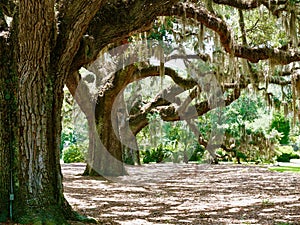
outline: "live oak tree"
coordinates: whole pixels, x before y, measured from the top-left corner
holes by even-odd
[[[234,57],[245,58],[250,63],[245,63],[245,69],[249,70],[253,81],[261,81],[264,74],[257,73],[259,66],[252,65],[263,60],[270,60],[270,73],[263,82],[267,84],[277,70],[276,65],[290,65],[286,69],[292,70],[292,79],[285,81],[292,83],[294,96],[293,103],[293,112],[297,111],[296,97],[299,96],[300,91],[296,66],[300,56],[298,49],[298,1],[261,0],[247,1],[208,0],[204,2],[192,0],[184,2],[179,0],[87,0],[51,0],[47,1],[33,0],[2,0],[0,4],[0,53],[1,57],[0,68],[0,171],[0,221],[6,221],[11,210],[13,219],[22,223],[48,223],[61,224],[66,223],[66,219],[78,219],[78,215],[74,213],[63,195],[62,176],[59,161],[59,152],[61,129],[61,109],[63,97],[63,86],[71,76],[78,80],[78,70],[95,60],[99,52],[111,43],[125,41],[131,34],[149,30],[154,19],[158,16],[174,16],[185,21],[193,20],[201,27],[196,33],[202,33],[200,29],[209,28],[215,34],[221,52],[228,56],[232,65],[238,65]],[[243,15],[252,10],[268,11],[271,18],[278,18],[279,23],[274,25],[283,27],[288,35],[280,45],[249,43],[251,36],[247,36],[261,21],[256,22],[250,28],[246,21],[243,27]],[[228,19],[218,7],[226,5],[235,14],[238,9],[240,17],[240,31],[233,34]],[[284,73],[275,73],[283,77]],[[201,45],[201,34],[198,41]],[[187,33],[183,30],[183,37]],[[256,84],[257,89],[262,88]],[[230,79],[237,78],[233,75]]]
[[[225,83],[222,89],[234,89],[233,93],[223,99],[223,95],[221,87],[216,87],[215,92],[212,86],[204,91],[201,90],[204,85],[207,85],[214,80],[208,80],[206,84],[202,85],[194,78],[189,77],[185,78],[181,76],[173,69],[166,67],[164,69],[164,76],[169,76],[173,82],[169,84],[169,87],[160,91],[154,98],[149,101],[132,105],[125,103],[123,93],[126,87],[130,84],[148,77],[157,77],[161,76],[161,68],[145,62],[142,62],[129,65],[105,76],[101,73],[99,67],[92,69],[95,74],[83,75],[84,82],[75,83],[79,81],[72,78],[68,79],[67,86],[77,101],[82,110],[85,114],[89,125],[89,151],[87,159],[87,167],[83,175],[121,176],[127,173],[122,163],[122,157],[123,149],[127,147],[136,152],[138,148],[135,137],[143,128],[149,124],[148,115],[158,113],[164,121],[174,121],[185,120],[190,121],[204,114],[218,106],[224,106],[229,104],[239,97],[239,89],[245,87],[247,83],[238,85]],[[192,104],[195,99],[200,97],[205,91],[208,96],[208,98]],[[210,73],[198,75],[200,80],[214,75]],[[224,102],[217,105],[209,100],[213,97]],[[178,96],[186,92],[185,98],[181,100]],[[102,79],[98,88],[97,85],[97,79]],[[180,55],[174,55],[170,58],[180,58]],[[110,158],[107,154],[108,151],[115,158]],[[188,58],[198,58],[194,56],[184,55]],[[202,55],[202,60],[206,60],[209,58]],[[139,95],[139,93],[132,93],[132,97]],[[96,88],[94,85],[89,89],[90,84],[96,83]],[[214,152],[210,151],[211,155],[215,157]],[[196,136],[201,135],[197,131]],[[121,57],[121,62],[125,59]],[[203,145],[207,146],[207,142]],[[133,153],[131,157],[135,157]],[[99,146],[103,144],[102,148]]]
[[[272,38],[271,36],[274,29],[265,30],[269,25],[274,26],[276,19],[270,20],[273,22],[265,25],[265,17],[272,13],[278,18],[278,9],[289,12],[295,5],[287,5],[287,2],[281,2],[276,6],[273,1],[269,3],[261,2],[252,7],[252,4],[246,5],[242,4],[235,16],[230,15],[232,21],[236,21],[238,26],[233,33],[233,38],[230,31],[221,39],[224,43],[220,42],[213,36],[216,34],[204,30],[203,24],[211,28],[209,22],[213,23],[213,19],[217,20],[220,18],[208,18],[207,22],[198,20],[198,13],[203,5],[198,6],[198,11],[193,11],[192,5],[186,4],[183,10],[183,18],[174,19],[173,23],[180,23],[181,29],[172,30],[174,37],[173,41],[183,43],[192,36],[197,52],[200,45],[204,45],[205,39],[213,38],[215,45],[210,63],[215,67],[213,75],[218,77],[218,82],[225,88],[235,88],[235,93],[226,103],[228,104],[239,96],[240,89],[245,88],[251,83],[254,89],[260,90],[264,90],[270,104],[272,104],[272,99],[268,98],[273,95],[267,91],[268,84],[276,84],[283,87],[292,83],[290,78],[286,80],[277,76],[279,69],[283,76],[291,76],[292,72],[281,70],[283,68],[272,68],[277,64],[286,64],[284,55],[272,55],[273,49],[268,54],[269,48],[264,41],[274,42],[274,46],[282,45],[281,49],[286,48],[286,45],[292,47],[295,40],[293,28],[292,11],[288,28],[282,28],[279,33],[289,29],[289,33],[291,38],[291,43],[284,43],[289,39],[282,34]],[[100,91],[101,95],[96,97],[96,101],[99,106],[100,111],[92,109],[92,113],[97,117],[95,122],[100,119],[102,122],[102,126],[96,126],[102,128],[95,131],[111,155],[115,155],[118,160],[113,163],[107,159],[106,152],[102,153],[99,152],[99,146],[95,145],[95,135],[90,135],[90,147],[88,163],[85,174],[96,175],[95,169],[103,175],[122,175],[125,171],[122,164],[122,142],[121,128],[113,129],[118,121],[118,117],[112,118],[112,114],[105,112],[112,112],[113,106],[113,102],[116,101],[117,96],[129,83],[147,76],[156,76],[161,75],[160,68],[154,69],[152,73],[147,74],[150,70],[149,64],[144,70],[131,65],[131,66],[105,78]],[[131,129],[124,134],[132,132],[131,139],[131,143],[135,142],[133,137],[144,127],[148,124],[147,114],[157,112],[161,115],[163,120],[172,121],[183,119],[179,117],[178,109],[182,109],[183,107],[167,101],[162,97],[168,93],[159,93],[151,103],[145,103],[144,106],[137,109],[136,113],[124,114],[129,120],[129,125]],[[245,7],[253,8],[257,8],[261,5],[265,5],[267,9],[262,12],[255,11],[246,16],[255,16],[255,25],[251,24],[252,19],[246,23],[242,9]],[[167,23],[160,27],[155,24],[156,33],[152,34],[150,32],[143,33],[144,37],[150,36],[163,41],[162,35],[165,30]],[[196,104],[198,111],[194,116],[202,115],[211,109],[207,101]],[[179,76],[174,76],[174,70],[171,74],[176,83],[182,86],[187,82],[183,79],[179,79]],[[231,13],[235,11],[217,9],[215,13],[222,17],[218,13],[223,12],[228,20],[229,19],[227,13]],[[203,54],[203,48],[196,57],[200,58],[207,62],[209,57]],[[256,62],[265,57],[270,60],[268,64],[261,64]],[[209,143],[200,136],[198,142],[206,147]],[[253,52],[253,55],[249,54],[240,55],[244,48]],[[256,38],[253,33],[259,32],[265,35],[265,37]],[[247,58],[249,61],[233,59],[235,55],[240,57]],[[221,44],[230,48],[226,51],[219,50]],[[258,67],[267,68],[269,65],[269,73],[257,69]],[[199,131],[193,126],[194,133],[199,137]],[[70,87],[72,88],[74,95],[77,84]],[[226,5],[234,4],[233,6],[238,3],[222,2]],[[222,145],[225,150],[232,151],[229,147]],[[113,48],[123,43],[121,42],[109,47]],[[252,27],[250,31],[246,32],[247,25]],[[234,33],[241,34],[241,37],[236,38]],[[212,156],[216,161],[216,155],[211,151]],[[211,11],[211,4],[207,3],[207,7]],[[100,65],[98,69],[104,68],[106,65]],[[260,84],[266,85],[266,88],[259,87]],[[180,93],[172,92],[173,97]],[[117,172],[116,165],[120,166],[119,172]],[[263,46],[257,50],[256,45]],[[190,88],[197,86],[195,82]],[[169,75],[170,69],[164,74]],[[259,51],[259,56],[254,52]],[[125,51],[129,47],[124,46]],[[224,25],[225,31],[228,27]],[[262,15],[262,19],[258,18]],[[115,140],[112,142],[107,140]],[[77,99],[80,98],[77,94]],[[235,54],[233,50],[237,51]]]

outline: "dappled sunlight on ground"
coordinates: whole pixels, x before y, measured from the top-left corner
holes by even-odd
[[[119,178],[113,181],[103,179],[78,176],[85,168],[85,164],[66,164],[62,165],[64,176],[64,184],[66,196],[68,200],[76,210],[83,214],[96,218],[103,224],[141,225],[156,224],[257,224],[278,224],[283,223],[300,224],[300,174],[272,172],[265,167],[237,165],[213,165],[183,164],[168,164],[153,164],[126,168],[130,175]]]

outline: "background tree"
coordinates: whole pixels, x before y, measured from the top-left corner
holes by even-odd
[[[209,31],[203,31],[203,24],[214,30],[214,25],[209,23],[205,18],[197,18],[198,15],[189,4],[183,4],[183,13],[188,18],[179,19],[175,19],[171,22],[180,24],[177,29],[169,25],[170,20],[166,18],[164,24],[156,24],[154,27],[155,32],[151,32],[150,36],[158,40],[168,42],[173,39],[168,39],[166,33],[174,34],[174,40],[184,43],[189,39],[192,39],[192,46],[198,51],[203,40],[213,38],[215,46],[212,50],[212,64],[219,79],[218,81],[225,86],[235,85],[229,82],[237,77],[236,84],[240,85],[240,88],[245,88],[250,82],[254,86],[255,90],[261,90],[260,83],[266,84],[266,88],[262,88],[266,91],[266,96],[268,99],[272,93],[268,93],[268,83],[274,83],[284,85],[291,83],[292,80],[278,79],[278,70],[274,68],[274,65],[284,59],[280,59],[273,55],[263,56],[271,59],[272,63],[264,63],[252,64],[242,60],[241,61],[234,59],[232,54],[227,55],[225,52],[222,52],[220,44],[214,33]],[[217,31],[227,33],[234,43],[235,41],[237,46],[227,46],[235,50],[247,48],[257,51],[248,46],[260,45],[260,54],[264,51],[265,47],[270,45],[279,46],[287,43],[288,37],[283,34],[284,30],[283,28],[279,36],[271,38],[273,30],[270,29],[258,38],[252,34],[255,32],[262,31],[271,26],[271,27],[278,23],[274,17],[265,26],[259,16],[267,17],[269,10],[262,10],[261,15],[258,11],[259,4],[252,8],[256,9],[245,17],[241,8],[237,14],[235,8],[228,8],[225,10],[216,5],[216,10],[208,10],[219,15],[225,15],[225,21],[231,23],[236,21],[238,26],[234,27],[234,32],[232,38],[229,30]],[[240,55],[242,53],[236,52],[237,56],[247,58],[253,62],[259,61],[248,54]],[[252,20],[248,20],[250,15],[254,15],[257,20],[253,25]],[[268,74],[261,76],[265,72],[259,69],[264,68],[262,67],[269,69]],[[190,21],[188,17],[192,17],[192,12],[194,12],[194,17]],[[238,6],[234,4],[237,8],[246,6],[242,5]],[[204,6],[199,3],[198,9]],[[199,21],[204,23],[201,25],[197,24]],[[252,28],[246,32],[248,26]],[[187,13],[187,9],[190,9],[190,14]],[[141,123],[147,124],[144,119]],[[241,37],[238,36],[239,33],[243,33]],[[131,116],[131,124],[134,124]],[[271,105],[273,100],[269,99]],[[267,80],[263,77],[268,76]],[[224,48],[228,52],[229,49]],[[250,44],[247,43],[250,39]],[[279,5],[286,3],[279,3]],[[262,55],[257,58],[262,57]]]

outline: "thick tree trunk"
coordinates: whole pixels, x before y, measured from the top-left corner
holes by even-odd
[[[15,162],[14,158],[16,153],[17,132],[17,123],[16,119],[17,117],[16,92],[16,80],[17,82],[16,66],[13,62],[13,48],[7,44],[7,40],[4,38],[0,38],[0,50],[2,57],[0,61],[0,124],[0,222],[4,222],[8,218],[12,216],[13,204],[14,182],[16,173]]]
[[[123,149],[125,148],[124,143],[129,147],[131,152],[136,153],[137,147],[136,139],[132,140],[136,136],[129,136],[128,133],[129,125],[126,130],[122,125],[125,119],[124,115],[124,110],[121,110],[120,107],[115,108],[114,106],[120,106],[119,102],[116,105],[115,101],[121,101],[121,99],[116,99],[117,92],[113,92],[113,95],[104,92],[104,95],[98,97],[95,111],[94,112],[95,117],[90,116],[88,117],[89,131],[89,149],[86,169],[83,175],[95,176],[99,175],[104,176],[119,176],[127,174],[126,170],[125,170],[123,161],[124,155]],[[140,160],[132,156],[133,162],[137,161],[140,166]],[[119,113],[115,111],[120,109]]]
[[[124,162],[127,164],[131,165],[135,165],[136,164],[141,165],[139,151],[137,142],[136,137],[132,132],[129,122],[127,118],[129,118],[129,114],[127,108],[127,106],[124,99],[124,93],[122,92],[118,95],[117,104],[119,113],[118,115],[119,127],[120,138],[121,136],[122,147]]]
[[[101,143],[98,135],[97,130],[95,123],[95,119],[92,117],[88,117],[89,139],[89,148],[87,156],[87,163],[86,168],[83,174],[85,176],[99,176],[103,175],[99,169],[98,171],[99,164],[103,163],[103,160],[101,160],[102,157],[100,149],[102,148],[103,149],[105,147],[100,144]]]
[[[19,69],[19,113],[20,117],[19,150],[19,171],[18,190],[16,198],[15,220],[21,223],[42,223],[65,224],[67,219],[76,217],[63,195],[62,177],[59,159],[59,149],[61,129],[61,105],[63,96],[62,85],[57,86],[55,73],[53,72],[56,68],[51,63],[51,38],[53,35],[55,24],[54,0],[43,2],[31,0],[20,1],[19,34],[19,50],[20,54]]]
[[[9,156],[11,151],[10,144],[11,144],[9,127],[11,127],[9,118],[10,114],[7,108],[7,103],[5,99],[5,90],[1,88],[0,93],[0,103],[1,107],[0,116],[0,222],[4,222],[8,218],[9,214],[9,205],[10,183],[10,173],[11,169],[10,160]],[[3,88],[4,80],[2,76],[4,71],[0,63],[1,68],[0,71],[0,84]]]

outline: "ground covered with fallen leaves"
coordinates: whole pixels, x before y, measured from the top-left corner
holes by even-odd
[[[211,225],[222,224],[260,224],[265,225],[270,224],[275,225],[300,224],[300,173],[284,173],[268,171],[268,167],[227,164],[216,165],[196,164],[178,164],[166,163],[164,164],[152,164],[140,166],[127,167],[128,176],[113,178],[84,177],[79,175],[85,168],[85,164],[63,164],[64,184],[66,198],[79,213],[98,219],[100,224],[114,224],[129,225],[172,224],[176,225],[185,224],[207,224]]]

